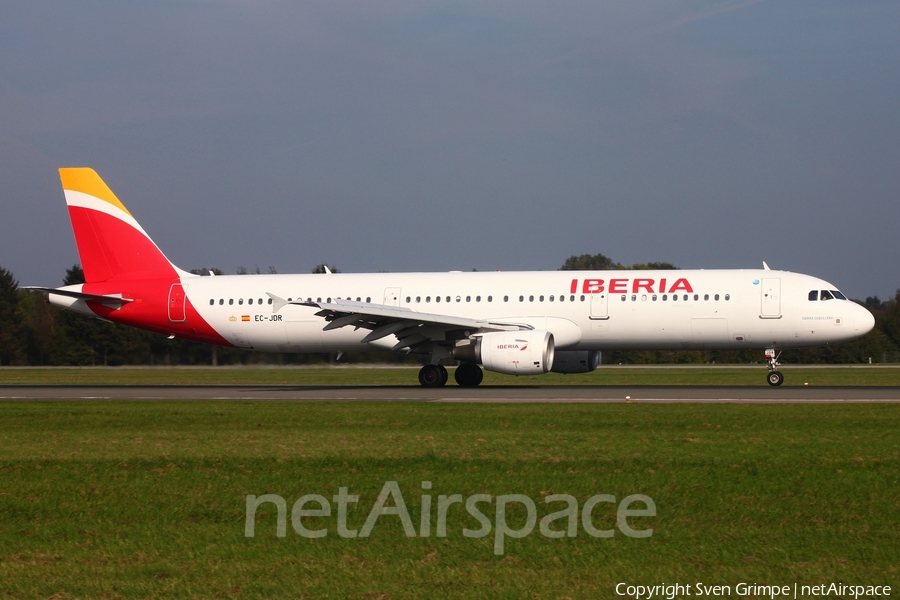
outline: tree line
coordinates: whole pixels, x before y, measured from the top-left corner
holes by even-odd
[[[45,294],[21,289],[13,274],[0,266],[0,365],[109,365],[196,365],[263,364],[302,364],[335,361],[335,355],[322,353],[260,353],[175,339],[66,311],[46,302]],[[884,302],[876,296],[856,301],[869,309],[875,315],[876,327],[864,337],[848,343],[818,348],[790,350],[782,354],[782,362],[810,364],[821,363],[867,363],[898,362],[900,358],[900,289],[893,298]],[[763,362],[761,350],[735,350],[717,351],[683,350],[679,351],[632,351],[604,352],[603,363],[644,364],[669,363],[744,363]],[[641,263],[625,266],[601,254],[568,257],[560,270],[678,269],[675,265],[665,262]],[[342,360],[389,362],[421,362],[420,357],[384,352],[353,354]],[[62,285],[85,283],[80,264],[66,270]],[[199,275],[223,274],[222,270],[205,268],[191,271]],[[312,273],[327,273],[324,262],[312,269]],[[240,266],[238,273],[262,272],[258,267],[252,271]],[[330,272],[340,272],[335,266],[327,265]],[[269,266],[268,273],[276,273],[275,269]]]

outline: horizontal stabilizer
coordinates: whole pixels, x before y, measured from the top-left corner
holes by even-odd
[[[117,294],[101,295],[82,292],[69,289],[40,287],[38,286],[23,286],[21,289],[46,292],[52,294],[74,298],[89,301],[99,302],[109,306],[114,306],[118,308],[127,303],[133,302],[133,299],[127,298],[123,298],[121,294]]]

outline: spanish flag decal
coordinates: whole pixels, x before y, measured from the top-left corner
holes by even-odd
[[[242,315],[241,319],[243,323],[244,322],[249,322],[250,320],[250,316],[248,315]]]

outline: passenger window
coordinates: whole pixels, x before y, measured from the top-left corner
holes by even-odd
[[[242,298],[238,299],[238,305],[243,305],[243,299]]]
[[[449,302],[451,301],[451,297],[449,296],[446,297],[446,302],[450,303]]]
[[[566,296],[562,295],[559,298],[560,303],[565,301],[565,297]]]
[[[326,303],[329,303],[329,305],[332,301],[331,297],[328,297],[326,301]]]
[[[429,297],[428,295],[426,298],[426,303],[430,303],[431,299],[430,295]]]
[[[678,299],[678,295],[676,294],[672,294],[672,299],[673,301],[677,301]]]
[[[219,299],[219,305],[223,305],[224,303],[224,299]]]
[[[700,295],[696,294],[694,296],[694,301],[698,301],[699,300],[699,296]]]
[[[258,299],[257,303],[260,305],[264,304],[263,303],[263,301],[260,297],[260,299]]]
[[[554,301],[554,295],[550,295],[552,296],[549,296],[549,301],[552,302]]]
[[[631,299],[633,300],[631,301],[636,301],[637,297],[636,295],[632,295]]]
[[[663,294],[662,297],[662,301],[667,301],[668,297],[667,294]]]
[[[271,305],[273,304],[273,299],[271,298],[268,299],[268,304]]]
[[[509,297],[505,295],[503,298],[504,303],[505,302],[508,302]]]
[[[214,299],[210,299],[209,303],[211,306],[214,305],[215,302]]]
[[[647,300],[647,295],[645,294],[644,293],[641,297],[642,302],[648,301]]]
[[[479,295],[480,296],[476,296],[476,302],[481,302],[481,296]]]
[[[248,305],[252,305],[253,303],[253,299],[251,298],[249,299],[248,300]]]
[[[466,303],[471,302],[471,296],[467,296],[466,299]]]
[[[626,295],[622,295],[621,297],[621,301],[626,301]]]
[[[440,296],[436,296],[434,301],[439,303],[441,301],[441,297]]]
[[[367,303],[371,303],[371,297],[367,297],[366,300]]]
[[[233,305],[234,301],[233,299],[229,299],[228,303],[229,305]]]
[[[725,301],[729,301],[730,299],[730,294],[725,294]]]
[[[421,298],[422,297],[418,296],[416,298],[416,303],[420,303],[421,302]]]
[[[580,301],[584,302],[585,300],[585,296],[583,295],[580,296]]]
[[[829,300],[834,299],[831,293],[827,290],[822,290],[821,293],[820,299],[823,300]]]
[[[456,297],[456,301],[457,303],[461,302],[461,297],[459,296]],[[449,301],[449,296],[448,298],[448,303]]]
[[[689,297],[686,293],[683,297],[684,302],[685,301],[688,301]]]
[[[539,301],[542,302],[544,301],[544,296],[542,295],[540,296],[539,297]]]
[[[531,295],[529,297],[529,302],[533,302],[534,301],[534,297],[535,296]]]
[[[709,295],[707,294],[704,295],[704,300],[707,301],[709,300]]]
[[[657,301],[657,296],[658,295],[654,294],[652,296],[652,301]]]
[[[524,296],[520,295],[519,298],[519,302],[524,302]]]
[[[489,302],[492,302],[492,296],[489,295],[487,298],[488,303]]]
[[[406,302],[407,304],[411,303],[411,297],[409,296],[406,297]]]
[[[720,300],[719,299],[719,294],[715,294],[714,299],[716,301]]]

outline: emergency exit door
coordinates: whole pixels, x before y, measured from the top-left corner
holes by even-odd
[[[174,283],[170,288],[169,294],[168,311],[169,321],[174,323],[186,321],[185,300],[185,288],[179,283]]]

